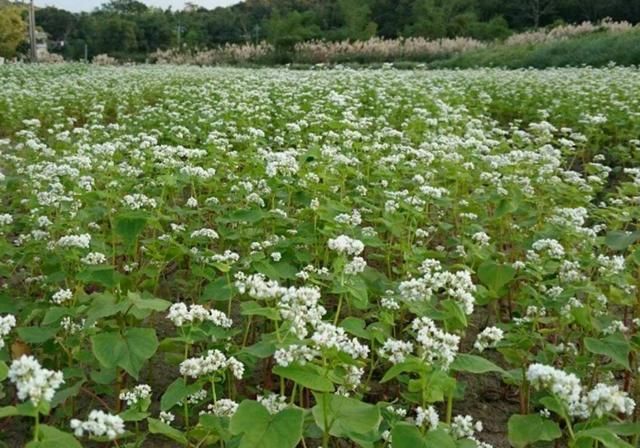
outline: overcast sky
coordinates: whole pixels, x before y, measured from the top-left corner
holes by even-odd
[[[35,0],[36,6],[53,6],[73,12],[90,11],[104,3],[108,3],[108,0]],[[160,7],[164,9],[170,6],[175,10],[179,10],[183,8],[187,0],[139,0],[148,5]],[[191,3],[197,4],[207,8],[213,8],[217,6],[228,6],[239,2],[239,0],[192,0]]]

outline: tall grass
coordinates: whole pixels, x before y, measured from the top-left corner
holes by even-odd
[[[588,65],[595,67],[605,66],[613,62],[619,65],[640,65],[640,31],[637,27],[628,31],[617,33],[598,32],[571,38],[541,43],[514,45],[503,45],[461,53],[442,60],[434,61],[428,65],[432,68],[458,68],[489,67],[522,68],[526,67],[541,68]]]

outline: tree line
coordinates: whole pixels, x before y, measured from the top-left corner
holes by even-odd
[[[246,0],[230,7],[220,7],[210,10],[191,5],[180,11],[150,7],[136,0],[112,0],[91,12],[76,14],[50,6],[36,10],[36,24],[50,35],[51,51],[60,53],[67,59],[83,59],[87,47],[89,57],[105,53],[122,59],[143,60],[151,51],[179,47],[184,49],[209,48],[225,44],[267,41],[280,49],[289,49],[298,42],[312,39],[337,40],[361,40],[376,36],[386,38],[421,36],[432,39],[461,36],[485,40],[502,39],[517,31],[563,23],[601,20],[607,17],[636,23],[640,21],[640,0]],[[8,52],[2,49],[3,34],[0,30],[0,51]],[[26,20],[26,7],[20,13]],[[25,50],[18,45],[16,51]]]

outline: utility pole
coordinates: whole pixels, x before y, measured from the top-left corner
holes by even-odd
[[[181,35],[183,31],[183,27],[181,23],[181,20],[179,20],[177,27],[177,39],[178,49],[181,50]]]
[[[31,58],[31,62],[37,62],[36,38],[35,21],[35,17],[34,0],[31,0],[30,4],[29,13],[29,26],[30,44]]]

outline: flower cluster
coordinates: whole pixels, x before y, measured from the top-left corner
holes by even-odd
[[[83,421],[76,419],[70,420],[70,425],[77,437],[81,437],[86,433],[95,437],[105,437],[110,440],[114,440],[119,436],[125,434],[125,427],[123,419],[118,416],[109,414],[99,410],[92,410],[89,414],[87,420]]]
[[[150,399],[152,394],[152,390],[150,386],[146,384],[136,385],[132,390],[127,390],[120,392],[119,399],[126,402],[127,406],[135,406],[138,402]]]
[[[228,368],[237,379],[241,379],[244,373],[244,365],[234,357],[227,357],[220,351],[216,349],[208,351],[205,356],[190,358],[183,361],[180,365],[180,374],[194,378],[205,376],[211,376]]]
[[[474,348],[480,352],[484,351],[485,349],[494,347],[502,340],[504,336],[504,332],[500,328],[494,327],[486,327],[483,331],[479,333],[474,344]]]
[[[225,328],[230,328],[233,324],[232,320],[228,318],[225,314],[218,310],[212,309],[208,309],[201,305],[192,305],[188,306],[184,303],[180,302],[172,305],[169,310],[167,317],[176,327],[181,327],[184,325],[191,325],[195,323],[207,321],[211,322],[215,325]]]
[[[7,336],[11,332],[12,328],[16,326],[16,320],[14,315],[9,314],[4,316],[0,316],[0,350],[5,346],[5,342],[3,338]]]
[[[64,383],[63,372],[50,370],[43,368],[33,356],[23,355],[18,359],[13,361],[10,367],[8,374],[10,381],[15,384],[17,391],[18,398],[23,401],[28,399],[36,406],[42,401],[47,402],[51,401],[57,389]]]
[[[329,323],[321,322],[317,326],[311,338],[314,343],[320,348],[329,349],[336,349],[349,355],[355,359],[361,358],[366,359],[369,353],[369,347],[360,343],[356,338],[349,338],[346,334],[345,330],[341,327],[337,327]]]
[[[411,327],[416,333],[416,340],[420,345],[422,356],[425,360],[432,364],[437,364],[441,366],[443,370],[447,370],[457,355],[460,341],[460,337],[443,331],[436,326],[433,320],[426,317],[416,318],[412,323]]]

